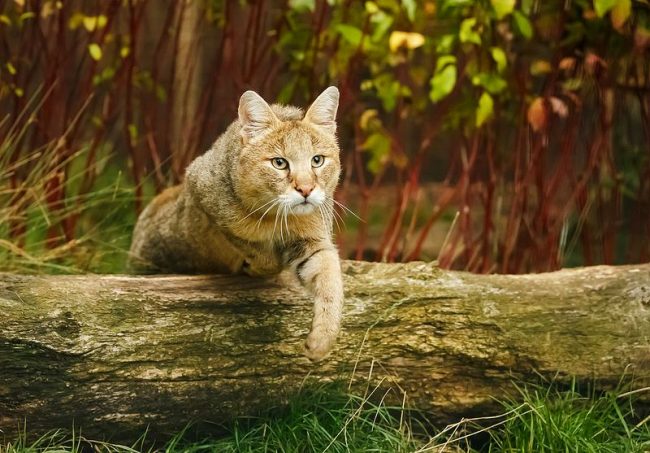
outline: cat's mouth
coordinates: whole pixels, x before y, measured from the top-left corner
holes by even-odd
[[[292,212],[298,215],[303,215],[312,213],[315,209],[315,205],[311,202],[310,201],[305,199],[305,200],[294,205],[291,209]]]

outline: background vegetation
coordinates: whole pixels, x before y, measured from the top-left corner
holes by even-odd
[[[121,271],[135,215],[155,192],[182,179],[185,166],[206,148],[235,117],[238,98],[245,89],[255,89],[268,99],[305,106],[325,85],[337,84],[342,92],[339,129],[345,171],[338,197],[364,220],[347,217],[338,238],[343,256],[390,261],[438,258],[442,266],[481,272],[548,271],[566,265],[647,261],[650,257],[650,57],[650,5],[647,0],[366,0],[187,1],[157,0],[96,1],[8,0],[0,1],[0,256],[4,268]]]

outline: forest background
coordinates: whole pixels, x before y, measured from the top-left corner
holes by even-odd
[[[235,117],[240,93],[253,88],[268,100],[305,106],[328,84],[340,88],[339,131],[344,172],[337,198],[359,217],[341,211],[337,239],[343,257],[386,261],[439,260],[440,266],[480,272],[540,272],[575,265],[635,263],[650,260],[650,4],[645,0],[437,0],[341,0],[211,1],[140,0],[107,1],[0,0],[0,263],[3,270],[67,272],[122,272],[136,215],[155,193],[182,180],[186,165],[205,150]]]

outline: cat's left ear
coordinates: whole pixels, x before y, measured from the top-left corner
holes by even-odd
[[[251,140],[268,132],[280,122],[266,101],[255,92],[248,90],[241,96],[238,111],[241,128],[240,134],[245,145]]]
[[[333,134],[336,132],[336,116],[339,103],[339,90],[334,86],[330,86],[321,93],[312,104],[305,115],[304,120],[324,129]]]

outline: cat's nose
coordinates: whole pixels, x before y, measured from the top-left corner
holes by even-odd
[[[308,184],[300,184],[302,185],[297,185],[295,186],[295,190],[299,192],[303,197],[307,198],[311,193],[314,189],[314,185]]]

